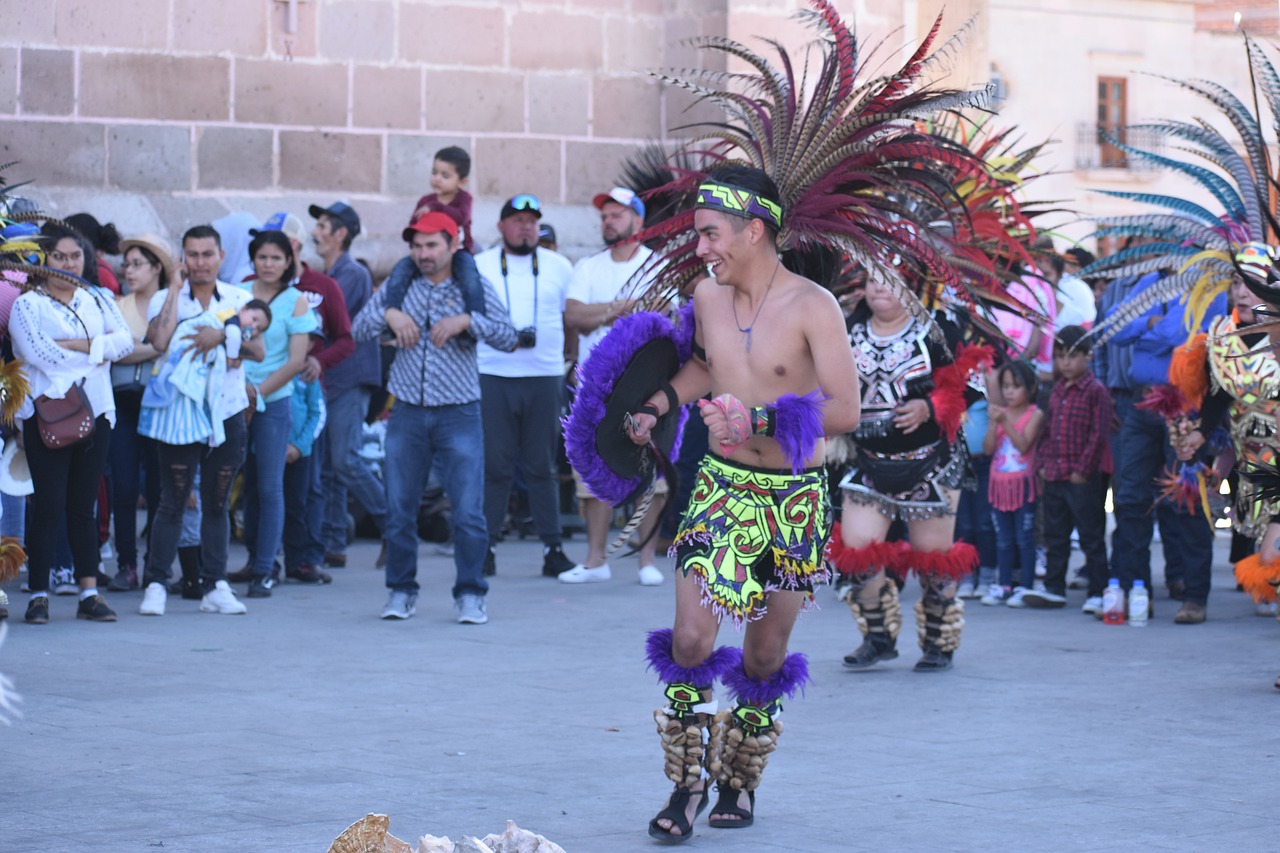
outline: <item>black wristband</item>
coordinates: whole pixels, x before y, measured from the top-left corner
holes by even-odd
[[[656,406],[652,403],[647,402],[636,410],[635,414],[640,414],[642,413],[652,415],[656,420],[660,418],[660,415]]]
[[[679,409],[680,405],[678,395],[672,385],[668,381],[662,385],[660,389],[667,399],[669,408],[668,409],[669,412],[674,412]]]

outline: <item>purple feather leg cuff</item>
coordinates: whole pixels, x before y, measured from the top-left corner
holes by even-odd
[[[688,683],[700,688],[710,686],[740,660],[740,652],[734,647],[720,646],[700,665],[693,667],[683,667],[676,663],[672,655],[673,632],[670,628],[649,632],[646,643],[647,669],[654,671],[662,683]]]
[[[764,708],[784,697],[791,698],[810,681],[806,655],[797,652],[787,655],[781,668],[772,676],[765,680],[752,679],[745,672],[741,651],[735,648],[735,661],[721,677],[727,690],[739,703],[759,708]]]
[[[784,394],[775,402],[775,415],[776,421],[774,437],[782,448],[791,466],[793,473],[799,473],[806,465],[813,452],[818,440],[824,436],[824,425],[823,410],[827,399],[819,389],[803,396]]]

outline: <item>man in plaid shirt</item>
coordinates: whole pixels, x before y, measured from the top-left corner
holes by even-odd
[[[1085,555],[1089,597],[1101,596],[1107,582],[1108,568],[1105,544],[1105,503],[1106,475],[1110,469],[1109,440],[1113,410],[1109,392],[1089,369],[1091,353],[1086,346],[1076,347],[1086,333],[1081,326],[1067,326],[1056,335],[1053,362],[1059,379],[1049,399],[1046,437],[1039,452],[1044,485],[1042,505],[1047,553],[1045,589],[1029,591],[1022,598],[1027,607],[1054,608],[1064,607],[1072,529],[1078,529],[1081,549]]]

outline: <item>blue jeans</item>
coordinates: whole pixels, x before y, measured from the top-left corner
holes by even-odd
[[[991,510],[994,520],[999,576],[999,584],[1006,587],[1013,586],[1014,568],[1018,567],[1018,584],[1028,589],[1033,587],[1036,558],[1036,503],[1031,501],[1016,510],[1008,511]]]
[[[319,567],[323,561],[324,549],[320,539],[325,507],[324,495],[320,484],[321,460],[324,454],[324,432],[314,442],[311,454],[286,465],[284,476],[285,522],[283,537],[285,565],[288,570],[304,565]]]
[[[1151,589],[1150,548],[1154,522],[1159,524],[1166,567],[1166,583],[1180,579],[1185,583],[1185,599],[1202,604],[1206,603],[1209,592],[1213,552],[1213,529],[1201,512],[1190,512],[1166,500],[1157,500],[1155,480],[1167,468],[1172,468],[1176,463],[1163,418],[1129,404],[1121,409],[1123,419],[1119,440],[1121,462],[1114,475],[1114,496],[1116,523],[1112,541],[1111,576],[1119,578],[1122,587],[1128,591],[1135,579],[1141,579]]]
[[[463,594],[485,595],[489,587],[481,572],[489,540],[483,506],[484,482],[484,442],[480,402],[440,407],[420,407],[397,401],[388,423],[386,442],[387,555],[386,586],[394,590],[417,593],[418,518],[421,501],[434,461],[440,462],[445,492],[451,504],[456,578],[452,593],[455,599]]]
[[[362,428],[369,406],[370,392],[368,388],[357,386],[326,398],[327,411],[325,433],[327,437],[327,465],[323,466],[323,489],[326,499],[322,538],[325,550],[337,553],[345,552],[348,535],[347,512],[349,490],[373,518],[379,529],[385,529],[387,508],[386,491],[360,457],[359,452],[362,442]]]
[[[973,455],[970,460],[977,484],[975,490],[963,489],[960,494],[954,538],[970,542],[978,550],[980,568],[994,568],[998,563],[998,537],[988,496],[991,456]]]
[[[27,503],[27,497],[0,494],[0,505],[3,511],[3,517],[0,521],[0,536],[12,537],[25,541],[25,523]]]
[[[286,397],[266,404],[266,411],[255,413],[249,427],[250,450],[245,467],[244,492],[245,496],[246,542],[252,554],[251,566],[256,577],[265,577],[271,574],[275,556],[281,545],[284,526],[284,491],[285,457],[292,426],[291,400]]]

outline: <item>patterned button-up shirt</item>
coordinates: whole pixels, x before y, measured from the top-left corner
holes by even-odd
[[[1101,470],[1109,470],[1109,444],[1113,407],[1108,390],[1088,371],[1073,383],[1057,381],[1051,394],[1048,409],[1046,438],[1039,452],[1042,474],[1048,482],[1068,481],[1073,473],[1089,478]]]
[[[398,349],[391,367],[388,389],[398,400],[412,405],[434,407],[469,403],[481,399],[476,352],[477,339],[503,352],[511,350],[516,344],[516,332],[496,291],[490,281],[484,280],[486,310],[483,314],[472,314],[470,329],[452,338],[442,347],[436,347],[430,340],[430,327],[443,318],[466,313],[461,290],[451,277],[438,284],[420,275],[410,284],[401,308],[419,324],[422,331],[417,345],[411,349]],[[358,342],[377,339],[387,328],[385,320],[385,290],[380,289],[362,308],[353,324],[353,336]]]

